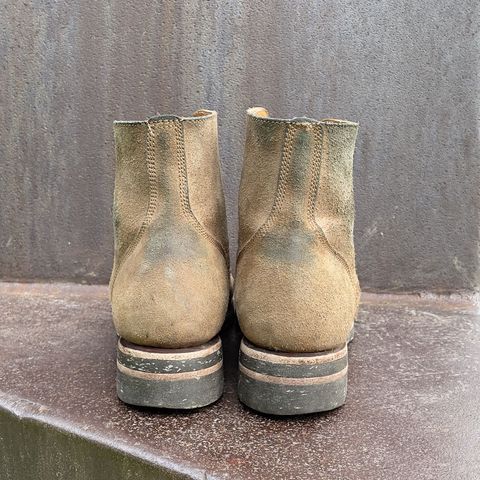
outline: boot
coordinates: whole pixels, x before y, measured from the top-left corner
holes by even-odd
[[[222,356],[221,341],[217,335],[223,323],[229,298],[228,251],[225,206],[220,175],[217,140],[217,112],[200,110],[191,117],[157,116],[146,121],[114,123],[116,158],[114,205],[115,253],[110,289],[114,325],[119,336],[117,356],[117,392],[122,401],[136,405],[184,409],[200,407],[213,402],[221,396],[223,388]]]
[[[268,414],[289,415],[331,410],[343,404],[346,396],[347,376],[347,343],[351,334],[359,300],[359,286],[355,268],[353,237],[354,206],[352,182],[352,161],[358,124],[330,119],[321,121],[305,118],[286,120],[270,118],[265,108],[252,108],[247,111],[247,133],[245,157],[239,196],[239,245],[234,292],[234,303],[244,338],[241,343],[239,393],[240,400],[251,408]]]

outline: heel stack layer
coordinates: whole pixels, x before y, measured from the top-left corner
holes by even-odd
[[[286,353],[269,351],[255,346],[243,338],[240,349],[240,365],[239,396],[241,401],[250,407],[264,413],[280,415],[292,415],[325,411],[339,407],[345,402],[347,382],[348,360],[347,345],[331,351],[303,354]]]
[[[117,348],[117,394],[122,401],[129,404],[162,408],[187,409],[202,407],[214,402],[222,395],[223,387],[223,368],[221,340],[217,337],[211,341],[201,346],[184,349],[164,349],[135,345],[120,338]]]

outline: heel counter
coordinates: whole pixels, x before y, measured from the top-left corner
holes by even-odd
[[[272,350],[299,352],[314,352],[337,347],[345,343],[352,327],[357,305],[357,293],[349,274],[342,263],[323,245],[319,245],[314,232],[295,239],[289,238],[289,243],[295,248],[286,248],[278,236],[271,235],[262,238],[238,260],[235,286],[235,306],[241,329],[245,336],[255,345]]]

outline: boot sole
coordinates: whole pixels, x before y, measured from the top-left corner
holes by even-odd
[[[211,404],[220,398],[223,392],[223,369],[222,346],[220,338],[216,337],[209,342],[197,347],[181,349],[165,349],[136,345],[120,338],[117,347],[117,395],[124,403],[140,406],[175,409],[192,409],[201,407]]]
[[[240,347],[239,368],[240,372],[238,392],[240,401],[249,407],[263,413],[277,415],[295,415],[327,411],[337,408],[345,403],[347,388],[348,350],[347,344],[337,349],[318,353],[296,354],[270,351],[254,346],[244,338]]]

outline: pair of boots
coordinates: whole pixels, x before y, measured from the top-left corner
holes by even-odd
[[[330,410],[345,403],[348,360],[347,345],[352,333],[359,297],[359,287],[355,269],[353,238],[354,204],[352,186],[352,160],[358,124],[346,121],[297,118],[286,120],[271,118],[263,107],[247,110],[247,137],[239,197],[239,246],[232,299],[244,337],[240,349],[238,394],[241,401],[253,409],[269,414],[288,415]],[[208,405],[223,395],[222,345],[218,335],[228,306],[230,292],[227,227],[219,163],[216,112],[199,110],[190,117],[163,115],[136,122],[114,122],[116,162],[114,205],[115,257],[110,286],[114,324],[119,337],[117,356],[117,391],[120,399],[129,404],[167,408],[188,409]]]

